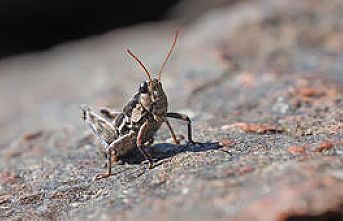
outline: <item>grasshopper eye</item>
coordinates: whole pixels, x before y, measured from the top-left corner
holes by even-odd
[[[147,82],[144,82],[140,84],[139,92],[143,94],[144,94],[148,93],[148,86]]]

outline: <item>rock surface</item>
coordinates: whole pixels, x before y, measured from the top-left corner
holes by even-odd
[[[60,46],[44,53],[29,55],[3,60],[0,65],[0,105],[5,108],[0,111],[0,219],[141,220],[337,220],[343,220],[343,108],[343,36],[342,13],[343,3],[339,1],[290,1],[248,1],[210,13],[184,29],[177,49],[163,77],[164,87],[168,94],[172,110],[189,114],[193,120],[195,140],[202,142],[203,146],[175,145],[168,142],[169,135],[165,127],[156,135],[156,143],[151,150],[157,165],[150,171],[138,153],[133,153],[126,164],[113,166],[114,176],[94,183],[91,178],[98,172],[103,171],[95,140],[78,116],[78,104],[85,103],[100,107],[106,105],[119,109],[137,88],[144,75],[123,51],[128,46],[139,55],[156,73],[176,28],[172,24],[161,23],[120,30],[92,39]],[[177,134],[185,134],[187,125],[173,121]]]

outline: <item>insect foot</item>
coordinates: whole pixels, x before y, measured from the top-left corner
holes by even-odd
[[[98,173],[100,174],[96,174],[93,178],[92,180],[94,181],[109,177],[110,175],[111,177],[111,174],[105,173]]]
[[[81,106],[82,118],[89,126],[102,145],[105,151],[107,159],[106,164],[107,172],[98,174],[93,178],[96,180],[111,176],[111,169],[112,163],[111,156],[121,157],[126,155],[136,149],[138,149],[142,155],[149,163],[149,169],[153,168],[153,160],[149,152],[149,147],[152,145],[154,136],[164,122],[167,124],[172,138],[175,143],[179,144],[180,142],[177,138],[171,125],[167,118],[173,118],[187,122],[188,128],[188,142],[192,144],[197,144],[192,137],[192,126],[190,118],[186,114],[168,112],[168,101],[167,96],[162,86],[162,74],[167,62],[171,55],[175,47],[180,31],[178,30],[175,35],[174,40],[160,69],[156,78],[152,78],[150,73],[141,60],[128,48],[127,53],[141,66],[148,79],[140,84],[137,91],[134,95],[123,108],[121,112],[112,111],[106,107],[99,110],[100,114],[95,113],[90,107],[85,105]]]

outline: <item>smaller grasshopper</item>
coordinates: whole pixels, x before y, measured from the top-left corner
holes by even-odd
[[[105,150],[107,161],[107,172],[98,174],[93,179],[99,179],[111,176],[111,169],[112,161],[118,162],[119,158],[126,155],[137,147],[145,159],[149,161],[149,168],[153,168],[153,161],[149,152],[146,152],[145,147],[151,146],[154,141],[153,137],[164,122],[169,129],[173,140],[176,144],[180,144],[168,119],[173,118],[188,122],[188,142],[194,144],[192,137],[192,131],[191,120],[187,115],[179,113],[167,112],[168,108],[168,104],[167,97],[162,87],[161,79],[163,70],[171,54],[175,47],[180,31],[178,29],[171,47],[161,67],[157,78],[152,79],[150,73],[140,59],[127,48],[128,54],[134,58],[143,69],[149,79],[141,83],[137,93],[130,99],[121,112],[114,112],[105,108],[100,109],[100,114],[96,114],[91,108],[85,105],[81,106],[82,116],[83,120],[89,125],[95,135],[101,143]]]

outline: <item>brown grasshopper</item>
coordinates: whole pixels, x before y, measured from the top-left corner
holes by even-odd
[[[140,59],[127,48],[128,54],[134,58],[143,69],[149,79],[141,83],[137,92],[129,102],[125,106],[121,112],[114,112],[105,108],[100,109],[101,116],[95,113],[92,109],[87,106],[81,106],[83,120],[89,124],[95,135],[102,144],[105,150],[107,161],[107,172],[98,174],[93,178],[98,179],[109,177],[111,174],[112,157],[114,157],[114,161],[118,161],[120,157],[124,156],[137,147],[145,159],[149,161],[149,168],[153,168],[153,161],[149,152],[146,152],[145,147],[149,147],[154,141],[153,137],[164,122],[169,129],[172,137],[175,143],[180,144],[168,119],[169,118],[174,118],[188,122],[188,142],[194,144],[192,137],[192,131],[191,120],[187,115],[179,113],[167,112],[168,108],[168,104],[167,97],[162,87],[161,78],[163,70],[175,47],[180,31],[178,30],[175,35],[172,45],[158,73],[157,78],[152,79],[150,73]]]

